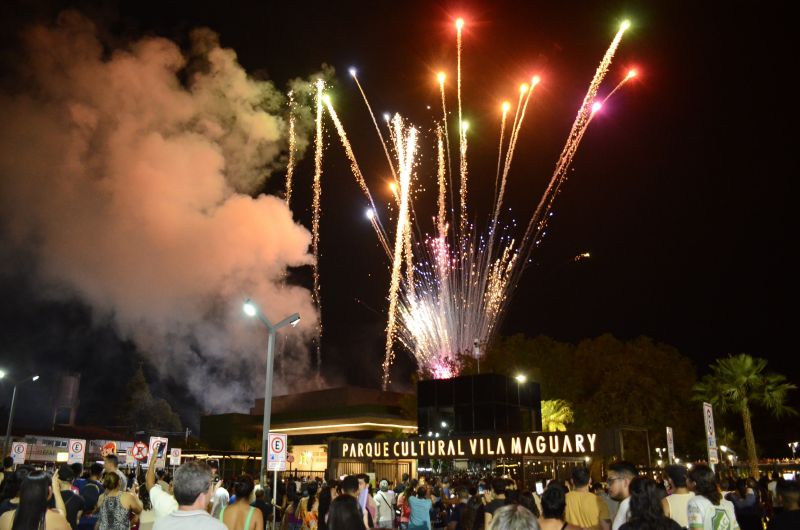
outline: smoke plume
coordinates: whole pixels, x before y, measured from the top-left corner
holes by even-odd
[[[45,298],[62,300],[76,297],[90,305],[97,323],[112,323],[120,337],[132,340],[157,366],[162,376],[183,382],[207,410],[244,409],[262,392],[266,334],[262,324],[242,317],[241,304],[248,296],[259,302],[269,319],[279,320],[296,311],[303,316],[299,327],[282,331],[292,335],[288,344],[302,345],[314,332],[316,315],[308,289],[286,284],[287,268],[308,265],[310,236],[279,197],[256,194],[273,171],[285,165],[287,144],[284,96],[272,83],[251,79],[237,62],[234,51],[222,48],[211,30],[194,30],[186,55],[170,40],[148,37],[111,51],[99,40],[93,23],[75,11],[63,12],[53,26],[35,26],[25,30],[14,82],[0,91],[0,219],[5,246],[20,254],[33,254],[38,293]],[[300,355],[284,373],[291,380],[294,372],[309,373],[307,357]],[[306,148],[308,123],[300,119],[298,148]]]

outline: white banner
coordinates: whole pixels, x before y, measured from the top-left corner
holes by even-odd
[[[712,404],[703,402],[704,421],[705,425],[705,434],[707,439],[708,457],[708,461],[711,466],[719,463],[715,431]]]
[[[667,426],[666,429],[666,433],[668,456],[668,461],[671,466],[675,461],[674,441],[673,436],[673,431],[671,427]]]
[[[83,464],[84,462],[87,445],[86,439],[70,439],[68,447],[68,458],[67,463],[69,464],[78,463]]]

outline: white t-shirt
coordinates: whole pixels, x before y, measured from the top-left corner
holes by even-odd
[[[384,492],[382,491],[377,491],[374,496],[374,500],[377,506],[377,522],[381,523],[386,522],[393,522],[394,518],[394,510],[393,506],[395,502],[395,494],[391,491]]]
[[[228,505],[230,498],[228,491],[222,486],[219,486],[215,491],[211,501],[212,507],[211,514],[214,519],[217,519],[222,509]]]
[[[684,494],[672,494],[666,497],[667,502],[670,510],[670,518],[679,524],[683,528],[688,528],[688,502],[696,495],[692,492]]]
[[[173,512],[178,510],[178,504],[174,496],[164,491],[158,483],[150,489],[149,493],[155,519],[157,520]]]
[[[216,519],[211,517],[208,513],[203,510],[179,511],[172,512],[169,516],[156,520],[153,526],[153,530],[227,530],[227,528],[223,523]]]
[[[688,501],[687,507],[689,527],[691,529],[714,530],[738,530],[739,526],[735,516],[734,506],[729,500],[722,499],[719,505],[714,505],[704,496],[697,495]]]
[[[629,497],[620,502],[617,512],[612,525],[612,530],[619,530],[620,527],[627,522],[628,522],[629,514],[630,497]]]

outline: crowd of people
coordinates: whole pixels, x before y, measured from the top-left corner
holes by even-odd
[[[122,472],[114,455],[107,456],[103,464],[95,463],[84,470],[80,464],[63,465],[52,474],[25,464],[15,467],[6,458],[0,489],[0,530],[367,530],[371,528],[402,530],[713,530],[800,530],[800,484],[797,480],[720,478],[709,466],[669,465],[658,479],[641,475],[634,465],[620,460],[608,465],[605,483],[593,482],[586,467],[574,467],[568,481],[551,480],[539,493],[527,490],[505,476],[482,479],[467,476],[402,478],[397,484],[383,478],[373,487],[367,474],[349,475],[334,481],[288,479],[277,484],[274,506],[269,483],[263,487],[247,473],[228,481],[221,479],[215,466],[194,459],[176,468],[173,475],[152,465],[129,476]]]

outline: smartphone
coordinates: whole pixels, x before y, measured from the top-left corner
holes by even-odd
[[[540,497],[544,492],[544,487],[542,482],[536,482],[535,486],[536,490],[536,492]]]

